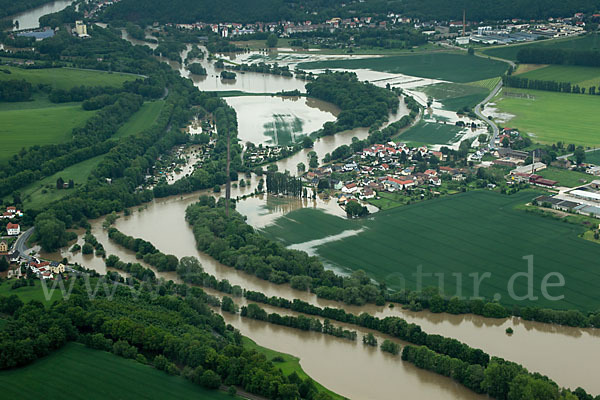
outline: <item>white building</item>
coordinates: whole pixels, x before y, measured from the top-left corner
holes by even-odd
[[[84,21],[78,20],[80,21],[76,21],[75,29],[78,36],[81,37],[85,37],[89,36],[87,32],[87,26],[82,22]]]
[[[16,236],[20,234],[20,226],[21,225],[17,224],[8,223],[6,228],[9,236]]]

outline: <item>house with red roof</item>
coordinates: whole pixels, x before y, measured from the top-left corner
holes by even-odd
[[[356,192],[359,191],[359,187],[354,182],[352,183],[347,184],[342,188],[342,192],[345,193],[351,194]]]
[[[10,236],[16,236],[20,234],[20,225],[18,224],[8,223],[6,227],[7,233]]]

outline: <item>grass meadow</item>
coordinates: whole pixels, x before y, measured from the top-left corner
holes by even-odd
[[[50,176],[35,182],[19,190],[25,206],[32,209],[40,210],[50,203],[60,199],[69,194],[73,193],[74,189],[56,189],[56,183],[59,177],[68,182],[71,178],[75,184],[75,188],[85,183],[92,170],[104,159],[105,155],[100,155],[73,165],[62,170]],[[4,199],[8,200],[12,197],[8,196]]]
[[[73,87],[84,85],[87,86],[112,86],[116,87],[121,86],[124,82],[137,79],[138,77],[134,75],[119,73],[113,73],[101,71],[69,68],[28,69],[5,66],[0,67],[0,80],[24,79],[33,85],[44,84],[52,85],[54,88],[67,90]],[[3,71],[10,71],[10,73],[3,73]]]
[[[148,102],[144,103],[140,109],[123,125],[119,129],[112,137],[115,138],[120,138],[135,134],[151,127],[158,117],[164,105],[164,100],[157,100],[159,101]]]
[[[40,398],[40,392],[48,400],[65,398],[94,400],[115,399],[184,399],[225,400],[237,398],[220,391],[211,391],[194,384],[180,376],[171,376],[150,366],[116,356],[107,352],[90,349],[78,343],[69,343],[62,348],[28,366],[16,369],[0,371],[0,384],[2,388],[2,397],[7,399],[36,400]]]
[[[34,280],[35,286],[26,286],[15,289],[11,288],[13,281],[7,281],[0,283],[0,296],[7,296],[16,295],[25,303],[34,300],[39,301],[47,305],[49,305],[55,301],[63,299],[60,290],[55,290],[52,294],[49,301],[46,301],[43,289],[39,280]],[[49,285],[49,289],[52,285],[52,281]]]
[[[71,103],[64,105],[46,106],[44,101],[36,102],[40,108],[28,108],[16,109],[12,107],[0,108],[0,139],[3,143],[0,147],[0,162],[8,160],[11,156],[19,151],[32,145],[41,145],[61,143],[70,139],[73,128],[84,124],[95,112],[82,110],[81,105]]]
[[[444,80],[461,83],[483,80],[500,76],[507,70],[507,64],[503,62],[484,58],[455,53],[441,53],[434,53],[407,55],[401,55],[386,57],[340,60],[330,60],[302,63],[297,66],[302,69],[317,69],[334,68],[357,69],[368,69],[382,72],[402,74],[419,77]]]
[[[600,150],[595,150],[597,151],[587,152],[585,154],[585,162],[597,165],[600,165]]]
[[[295,373],[303,380],[309,377],[301,367],[299,358],[288,354],[278,352],[274,350],[262,347],[257,344],[249,338],[243,337],[242,342],[244,347],[248,349],[254,350],[266,356],[268,360],[273,362],[276,368],[281,369],[285,376]],[[327,389],[315,381],[314,383],[320,391],[324,391],[330,395],[335,400],[343,400],[344,398]],[[284,361],[273,361],[276,357]]]
[[[585,94],[573,94],[510,88],[506,88],[494,99],[499,111],[516,116],[503,125],[516,128],[532,137],[532,141],[549,144],[559,142],[588,146],[600,146],[600,134],[597,127],[600,123],[600,96],[592,96]],[[531,98],[526,98],[523,94],[529,94]]]
[[[531,80],[543,80],[561,82],[569,82],[573,84],[577,84],[587,89],[592,86],[596,87],[600,86],[600,68],[596,67],[557,65],[548,65],[528,71],[519,75],[520,77],[527,78]]]
[[[286,245],[306,242],[306,238],[322,239],[348,229],[365,229],[356,235],[332,242],[323,241],[315,250],[326,264],[351,270],[364,269],[373,279],[386,282],[392,289],[417,289],[416,271],[419,266],[427,273],[441,273],[446,295],[474,296],[473,278],[468,274],[490,272],[490,277],[483,280],[480,286],[480,295],[490,299],[497,295],[504,304],[534,305],[559,309],[578,309],[589,311],[600,308],[600,299],[597,295],[600,273],[596,261],[600,255],[600,246],[579,237],[585,231],[585,227],[530,213],[520,209],[540,193],[529,189],[510,196],[483,190],[463,193],[379,212],[365,219],[340,222],[341,218],[311,209],[294,211],[262,230],[268,236],[281,239]],[[510,299],[508,289],[508,282],[514,273],[528,271],[525,256],[533,256],[534,295],[540,298],[536,301]],[[560,301],[550,301],[541,296],[540,285],[545,276],[552,272],[559,272],[565,277],[565,287],[548,289],[551,295],[565,295]],[[515,294],[522,295],[527,293],[527,279],[522,277],[515,281]],[[439,278],[435,276],[423,278],[423,286],[438,286]],[[458,290],[457,279],[454,272],[462,275],[462,291]]]

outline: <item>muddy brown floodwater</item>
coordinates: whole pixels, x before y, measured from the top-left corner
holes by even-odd
[[[247,289],[260,291],[269,296],[280,296],[290,299],[299,298],[319,306],[343,307],[353,313],[367,312],[378,317],[397,316],[418,324],[427,332],[455,338],[489,353],[521,364],[530,370],[547,375],[561,385],[574,389],[579,385],[594,394],[600,394],[600,383],[596,378],[596,355],[600,353],[600,330],[571,328],[513,319],[493,319],[472,315],[455,315],[405,311],[398,306],[393,308],[370,305],[362,307],[345,306],[339,303],[318,299],[312,294],[295,290],[286,285],[275,285],[221,264],[207,255],[197,251],[192,231],[184,219],[185,208],[196,200],[200,193],[155,200],[143,210],[117,220],[116,227],[126,234],[148,240],[166,253],[172,253],[179,257],[188,256],[198,257],[206,271],[220,279],[224,278]],[[262,345],[300,357],[302,366],[315,379],[333,390],[354,398],[388,399],[411,388],[418,382],[415,398],[429,399],[448,398],[466,398],[474,393],[464,392],[448,379],[419,371],[395,358],[340,339],[288,329],[270,326],[261,322],[240,319],[234,325],[245,334]],[[258,226],[268,224],[277,216],[301,207],[316,207],[336,215],[338,205],[321,200],[289,200],[263,196],[239,202],[238,209],[243,213],[250,216],[249,221]],[[134,254],[109,242],[101,220],[92,221],[92,232],[105,247],[107,254],[115,254],[125,261],[136,262]],[[107,271],[101,258],[64,252],[63,256],[101,272]],[[233,197],[254,190],[249,187],[233,189]],[[174,273],[157,273],[167,279],[176,279]],[[512,326],[515,334],[509,336],[505,334],[505,328]],[[436,382],[434,389],[428,386]],[[253,186],[258,179],[252,178]]]
[[[234,285],[289,299],[299,298],[319,306],[343,307],[353,313],[367,312],[379,317],[398,316],[420,325],[427,332],[452,337],[489,353],[521,364],[530,370],[547,375],[559,384],[574,389],[579,385],[595,395],[600,394],[600,381],[597,377],[596,357],[600,352],[600,330],[571,328],[524,321],[516,318],[506,319],[493,319],[472,315],[435,314],[428,312],[409,312],[398,306],[393,308],[370,305],[358,308],[318,299],[310,293],[297,291],[286,285],[275,285],[221,264],[205,254],[198,252],[192,232],[184,218],[186,207],[198,199],[198,193],[155,200],[130,216],[120,218],[115,226],[126,234],[148,240],[164,252],[179,256],[197,256],[205,269],[219,279],[226,278]],[[429,399],[473,399],[481,397],[446,378],[421,370],[381,351],[342,339],[275,326],[225,313],[224,318],[261,345],[300,357],[302,366],[311,377],[335,392],[355,399],[386,400],[394,398]],[[343,217],[343,211],[333,200],[285,199],[264,195],[240,201],[237,207],[253,226],[260,228],[271,223],[278,217],[299,207],[314,207]],[[196,85],[203,90],[242,90],[260,93],[303,88],[304,82],[293,79],[261,74],[242,74],[237,83],[226,85],[214,76],[214,67],[206,78],[192,77]],[[365,138],[368,134],[368,129],[357,129],[316,140],[314,148],[320,158],[340,145],[351,143],[352,137]],[[101,220],[92,221],[92,231],[104,246],[108,254],[114,254],[126,261],[136,261],[133,253],[118,247],[109,242]],[[63,252],[65,257],[101,272],[107,271],[100,258]],[[295,174],[298,162],[306,163],[309,150],[305,150],[277,163],[280,171],[287,170]],[[259,178],[253,175],[249,187],[232,189],[232,197],[252,193]],[[390,118],[390,123],[408,113],[401,101],[401,109]],[[170,62],[172,66],[185,76],[189,75],[179,64]],[[158,273],[167,279],[175,279],[174,273]],[[510,326],[515,330],[512,336],[505,335],[505,329]],[[365,330],[350,326],[360,334]],[[244,299],[235,299],[240,304]]]

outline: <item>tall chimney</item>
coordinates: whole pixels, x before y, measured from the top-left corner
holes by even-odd
[[[465,37],[466,35],[466,9],[463,9],[463,35],[461,36]]]

